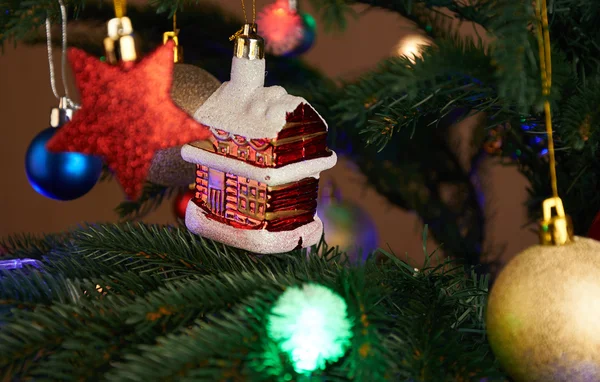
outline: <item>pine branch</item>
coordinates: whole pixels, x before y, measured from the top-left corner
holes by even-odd
[[[480,24],[485,27],[493,15],[490,8],[485,5],[478,4],[474,5],[458,2],[451,0],[341,0],[323,0],[325,1],[312,0],[313,6],[320,12],[320,16],[324,21],[327,27],[331,29],[334,28],[344,29],[346,24],[346,15],[353,14],[351,7],[354,4],[364,4],[371,6],[389,10],[400,14],[404,17],[414,22],[425,31],[432,32],[434,35],[438,33],[430,30],[432,26],[429,22],[428,18],[433,16],[430,11],[435,11],[441,8],[445,8],[449,10],[459,19]]]
[[[27,257],[28,258],[40,259],[55,245],[61,241],[61,235],[48,235],[44,237],[37,237],[30,234],[17,234],[0,240],[0,258],[3,259]]]
[[[245,374],[249,380],[265,380],[265,375],[261,378],[248,378],[253,372],[248,366],[252,363],[262,364],[261,359],[264,352],[261,345],[267,337],[263,324],[270,305],[278,294],[287,283],[282,279],[285,283],[281,286],[271,280],[253,293],[249,299],[246,292],[235,298],[241,298],[242,303],[232,311],[228,311],[208,317],[208,324],[198,320],[191,329],[169,335],[167,338],[159,340],[158,346],[145,346],[140,348],[142,354],[128,356],[127,361],[108,376],[118,380],[139,381],[151,376],[167,379],[177,378],[207,380],[217,380],[229,378],[240,379]],[[162,354],[169,354],[166,363],[164,358]],[[262,369],[263,373],[272,374]]]
[[[386,314],[385,307],[381,303],[390,293],[389,289],[382,285],[378,277],[380,270],[367,263],[366,270],[348,270],[349,280],[343,283],[345,300],[349,302],[349,312],[355,319],[354,335],[353,340],[354,345],[350,351],[345,362],[340,365],[339,372],[355,380],[373,381],[378,380],[393,380],[398,368],[396,355],[384,344],[388,334],[384,331],[378,330],[377,328],[389,327],[394,320]]]
[[[51,254],[45,258],[45,269],[51,272],[61,273],[73,278],[83,278],[96,279],[104,275],[112,280],[121,278],[113,275],[131,272],[141,276],[152,275],[166,281],[198,275],[218,274],[222,272],[256,271],[275,272],[290,272],[295,271],[318,272],[322,271],[323,264],[314,261],[307,263],[297,259],[306,256],[306,250],[290,252],[290,254],[269,256],[259,262],[255,256],[245,251],[228,247],[219,243],[199,238],[185,229],[139,224],[128,223],[119,225],[107,225],[93,226],[71,233],[67,244],[54,248]],[[336,248],[328,248],[324,242],[313,250],[325,261],[339,260],[341,255]],[[137,278],[133,283],[142,284]],[[117,288],[118,284],[111,287]]]
[[[150,328],[155,328],[156,335],[183,325],[190,320],[211,310],[210,305],[214,304],[216,308],[224,308],[241,297],[242,293],[253,293],[272,282],[285,282],[285,276],[276,274],[271,271],[264,274],[255,271],[252,275],[244,272],[238,275],[220,273],[200,279],[196,278],[188,278],[184,281],[169,284],[168,288],[139,300],[137,304],[129,302],[128,311],[122,313],[128,322],[113,323],[120,333],[130,333],[132,329],[130,325],[140,325],[136,333],[147,335]],[[106,338],[89,337],[89,333],[73,322],[71,329],[75,336],[57,336],[63,344],[60,350],[54,348],[46,350],[53,354],[46,360],[36,360],[37,366],[31,370],[32,375],[43,373],[48,377],[48,370],[53,370],[52,378],[67,378],[63,374],[75,364],[81,366],[78,370],[85,374],[71,373],[68,379],[76,379],[110,361],[115,361],[114,357],[98,358],[97,354],[102,354],[102,348],[110,349],[115,346],[114,341],[104,342],[116,336],[115,332]],[[122,298],[134,298],[151,291],[134,287],[140,281],[131,279],[122,274],[113,274],[114,281],[104,280],[87,281],[85,290],[93,292],[95,283],[99,283],[109,293],[109,303],[111,297],[123,290]],[[65,288],[59,288],[56,283],[51,283],[55,294],[75,295],[74,303],[81,303],[80,299],[84,294],[82,288],[67,283]],[[298,270],[300,275],[318,266],[317,272],[312,277],[323,273],[324,258],[315,258],[308,263],[304,262]],[[83,324],[94,320],[94,311],[108,309],[102,305],[95,305],[87,311],[75,311]],[[85,233],[72,241],[85,247],[84,240],[102,240],[106,243],[108,237],[92,236],[100,231],[94,231]],[[80,349],[74,352],[72,346],[81,347],[81,343],[91,343],[95,345],[88,356],[84,357],[85,361],[81,361],[82,355],[87,349]],[[154,239],[161,234],[148,236],[149,232],[141,226],[139,233],[127,232],[138,239],[144,237]],[[56,314],[56,310],[49,311],[38,308],[39,315],[33,321],[45,322],[43,316]],[[143,339],[129,335],[129,340],[124,342],[138,343]],[[12,284],[31,286],[13,279],[7,281]],[[20,354],[14,340],[5,339],[13,345],[13,350]],[[289,266],[281,270],[288,274],[292,271]],[[88,335],[87,341],[82,342],[82,335]],[[165,309],[169,311],[160,319],[161,314]],[[13,320],[24,319],[17,315]],[[97,297],[103,294],[91,292]],[[103,257],[96,261],[107,261]],[[48,342],[49,338],[44,338],[44,343]],[[31,343],[21,345],[31,347]],[[182,310],[179,315],[177,307]],[[66,306],[60,309],[71,309]],[[114,226],[110,231],[114,233]],[[236,262],[234,257],[231,262]]]
[[[95,320],[94,311],[108,309],[105,304],[95,305],[84,311],[68,307],[62,307],[63,311],[71,311],[78,316],[79,321],[73,321],[69,331],[75,334],[63,336],[58,333],[53,342],[60,338],[63,346],[47,350],[51,354],[47,360],[38,360],[36,366],[31,371],[31,375],[43,375],[47,377],[74,380],[119,359],[117,350],[128,350],[127,343],[152,343],[151,331],[156,336],[171,330],[176,330],[190,324],[192,320],[213,310],[225,308],[245,295],[255,293],[274,283],[280,290],[282,285],[294,285],[292,281],[286,282],[286,275],[270,273],[264,274],[257,272],[251,274],[244,272],[238,275],[226,274],[196,278],[189,278],[184,281],[172,283],[158,291],[147,295],[143,299],[138,298],[136,303],[128,302],[128,308],[122,308],[119,317],[103,318],[110,319],[113,330],[111,335],[105,335],[104,331],[96,332],[92,335],[81,326]],[[45,322],[45,316],[51,316],[57,313],[56,309],[50,310],[38,309],[34,321]],[[115,344],[114,338],[119,333],[128,333],[127,340],[119,339],[120,347]],[[12,344],[12,349],[20,354],[18,345],[13,340],[6,338],[7,342]],[[108,303],[117,290],[108,286]],[[77,372],[69,374],[68,378],[63,374],[72,369],[73,365],[78,365]],[[109,350],[118,355],[107,357],[97,357]],[[122,297],[135,298],[131,293],[126,293]],[[46,344],[50,339],[46,337],[42,339]],[[47,332],[52,332],[52,328],[46,327]],[[13,318],[23,320],[22,315]],[[31,343],[20,345],[32,347]],[[119,278],[119,283],[124,283],[123,278]],[[88,348],[90,343],[94,345],[92,349]],[[50,375],[47,370],[53,370]],[[14,327],[8,326],[9,331]],[[142,296],[144,291],[139,291]]]
[[[391,59],[384,63],[377,72],[366,76],[356,83],[346,86],[346,96],[340,100],[335,109],[342,122],[358,121],[357,128],[367,135],[367,142],[383,148],[393,136],[405,128],[414,130],[423,117],[431,117],[430,125],[437,125],[441,119],[458,109],[465,108],[475,111],[483,111],[502,104],[497,97],[492,76],[491,63],[481,46],[469,41],[464,42],[457,38],[440,42],[437,47],[425,47],[422,58],[418,58],[413,62],[404,57]]]
[[[35,375],[39,366],[61,347],[65,340],[79,329],[86,326],[98,328],[103,326],[108,327],[120,324],[116,318],[116,312],[124,306],[112,303],[110,311],[103,306],[101,310],[96,304],[65,305],[57,302],[50,307],[37,309],[32,312],[21,310],[13,311],[13,315],[0,332],[0,346],[3,356],[0,360],[0,370],[3,370],[3,378],[7,380],[21,379],[26,375]],[[55,370],[49,369],[45,373],[51,373]],[[58,373],[65,373],[64,369]]]
[[[491,48],[491,55],[494,64],[499,96],[512,101],[519,111],[526,113],[540,96],[541,91],[537,61],[538,49],[536,42],[530,31],[530,25],[535,24],[535,17],[531,1],[517,2],[509,0],[482,2],[494,11],[494,17],[490,18],[488,27],[495,39]]]
[[[169,187],[147,182],[144,186],[141,196],[136,201],[127,200],[123,201],[116,207],[115,211],[122,220],[130,220],[143,218],[156,209],[166,200],[168,200],[179,193],[187,189],[184,187]]]
[[[551,39],[565,54],[572,66],[573,72],[577,73],[579,80],[585,84],[587,77],[594,77],[600,73],[600,42],[600,3],[593,0],[555,0],[549,10],[550,27]]]
[[[584,148],[579,151],[572,149],[557,151],[557,173],[559,188],[559,193],[565,205],[565,209],[574,221],[575,234],[582,236],[586,235],[600,207],[600,197],[597,191],[600,186],[600,161],[598,161],[598,147],[586,142]],[[545,157],[540,158],[537,153],[537,161],[531,160],[523,160],[520,164],[530,183],[528,204],[529,216],[532,222],[538,220],[541,216],[540,206],[543,200],[551,194],[548,166]],[[593,131],[598,131],[598,125],[592,127]]]
[[[54,276],[46,272],[37,270],[32,272],[16,271],[4,271],[0,273],[0,286],[3,298],[0,302],[1,306],[11,306],[25,308],[34,308],[40,305],[48,305],[55,302],[68,303],[74,303],[80,300],[81,296],[75,291],[81,289],[82,285],[77,281],[70,280],[61,274]]]
[[[330,121],[330,135],[332,147],[340,154],[346,155],[354,161],[367,178],[366,186],[372,187],[392,204],[414,212],[430,225],[431,232],[437,241],[444,244],[444,251],[451,256],[464,259],[471,264],[476,263],[481,253],[482,242],[483,214],[476,191],[471,184],[470,174],[462,169],[457,158],[449,147],[448,135],[452,118],[448,118],[438,129],[427,129],[423,125],[414,132],[403,129],[392,137],[392,143],[379,153],[373,145],[365,147],[364,136],[358,133],[370,117],[364,106],[355,100],[368,99],[365,95],[352,92],[353,88],[349,86],[342,89],[327,87],[319,89],[311,89],[311,102],[326,120]],[[440,187],[452,187],[460,191],[456,198],[444,199]],[[335,108],[326,106],[332,100],[340,100],[345,98],[353,99],[341,108],[342,101]],[[462,221],[461,229],[455,225],[456,221]],[[373,92],[378,91],[378,85],[373,85]],[[444,174],[444,180],[440,179],[440,174]]]
[[[600,74],[587,80],[587,85],[581,84],[577,87],[574,94],[566,99],[560,110],[560,118],[557,125],[557,132],[566,145],[572,147],[577,150],[587,149],[588,150],[593,149],[600,140],[598,129],[600,125],[600,84]],[[591,144],[585,146],[589,140]]]
[[[600,137],[597,133],[600,128],[600,123],[597,117],[597,79],[588,79],[588,88],[572,77],[562,85],[563,93],[553,104],[553,124],[555,132],[554,136],[556,151],[559,192],[567,210],[573,219],[576,235],[585,235],[600,206],[600,199],[595,191],[600,187],[600,164],[598,160],[598,152]],[[536,137],[545,137],[546,130],[542,114],[525,117],[518,117],[507,115],[498,117],[511,119],[509,133],[505,139],[503,156],[512,157],[517,150],[521,153],[516,162],[520,170],[530,182],[528,206],[530,222],[536,222],[541,216],[540,204],[551,194],[547,157],[531,144],[531,140]],[[528,130],[521,129],[524,120]],[[563,74],[558,78],[569,78]]]
[[[393,258],[397,266],[381,267],[370,261],[364,267],[345,269],[334,260],[340,256],[324,244],[312,250],[260,257],[197,239],[185,231],[166,227],[125,224],[92,227],[69,233],[69,238],[44,259],[44,268],[52,272],[14,273],[1,280],[0,300],[14,299],[22,302],[10,314],[1,313],[0,350],[0,368],[3,379],[76,380],[95,378],[139,381],[158,378],[167,379],[214,380],[223,379],[276,380],[287,373],[295,375],[291,363],[267,336],[265,322],[274,301],[285,288],[309,281],[330,287],[346,300],[350,317],[355,324],[352,348],[342,360],[315,374],[329,380],[396,380],[399,375],[424,381],[420,369],[401,362],[428,329],[400,332],[404,321],[414,324],[415,307],[437,306],[431,312],[432,321],[421,322],[442,333],[427,340],[432,352],[450,361],[437,361],[428,366],[445,380],[458,374],[472,378],[461,366],[482,375],[493,376],[486,344],[475,341],[475,336],[458,332],[464,328],[481,328],[487,288],[484,281],[476,285],[468,282],[462,272],[439,273],[439,269],[424,270],[415,278],[413,268]],[[155,267],[174,268],[178,260],[186,258],[194,271],[175,279],[162,277],[160,271],[144,272],[121,261],[142,248],[150,255],[164,253],[157,259],[145,259]],[[116,269],[102,276],[86,277],[63,271],[67,252],[70,266],[81,262],[82,269]],[[459,359],[457,349],[465,349],[471,360]],[[437,316],[446,318],[437,323]]]
[[[106,164],[107,163],[103,163],[103,165],[102,172],[100,177],[99,182],[111,181],[114,177],[113,173],[112,172]]]
[[[486,377],[490,380],[500,380],[502,376],[497,373],[493,358],[486,354],[489,350],[485,340],[484,318],[483,310],[478,305],[487,296],[487,280],[473,275],[471,279],[456,275],[462,273],[462,268],[447,261],[435,267],[428,266],[415,272],[414,278],[386,277],[386,282],[393,291],[389,307],[395,319],[390,346],[401,352],[400,375],[404,378],[410,378],[412,370],[420,370],[420,380],[448,381],[453,380],[477,380]],[[455,346],[460,343],[461,351],[448,353],[448,349]],[[405,265],[392,258],[396,267],[404,269]],[[445,332],[444,327],[458,328],[457,332]],[[428,299],[415,299],[410,296],[429,295]],[[478,365],[470,364],[476,358]],[[428,283],[422,283],[423,279],[427,279]],[[467,358],[461,354],[471,354]]]
[[[468,115],[461,107],[487,109],[500,104],[492,87],[486,84],[494,82],[489,70],[490,62],[481,49],[472,44],[451,40],[437,48],[427,48],[422,59],[412,63],[406,59],[392,59],[376,73],[368,75],[355,84],[346,85],[342,93],[328,97],[340,100],[330,113],[334,126],[333,133],[338,145],[352,148],[349,153],[369,179],[369,183],[392,203],[415,212],[429,225],[436,240],[444,244],[445,252],[464,258],[471,264],[477,263],[483,242],[484,219],[476,190],[472,186],[470,176],[460,166],[457,158],[449,148],[447,133],[450,122]],[[394,142],[379,154],[364,146],[364,136],[358,133],[363,132],[380,147],[388,142]],[[443,199],[443,184],[461,189],[460,195],[450,201]],[[446,221],[463,221],[462,228],[444,223]],[[427,125],[436,126],[445,120],[437,129],[425,129]],[[464,58],[460,59],[462,51],[466,52]]]
[[[351,7],[352,3],[351,1],[319,0],[311,0],[311,4],[316,10],[320,17],[324,22],[325,27],[327,31],[339,30],[344,31],[347,25],[347,17],[356,17],[357,15]]]
[[[509,100],[522,112],[528,112],[531,107],[539,98],[540,93],[538,68],[536,59],[538,51],[536,42],[530,31],[530,25],[535,24],[535,16],[530,2],[515,2],[510,0],[494,1],[481,1],[474,5],[448,0],[433,0],[423,1],[401,0],[397,1],[379,0],[353,1],[355,0],[339,1],[328,0],[322,7],[328,11],[323,14],[327,23],[334,24],[340,24],[339,17],[350,4],[357,3],[363,3],[384,8],[397,12],[413,21],[425,31],[432,30],[431,20],[427,16],[432,14],[426,11],[432,11],[438,8],[446,8],[461,20],[473,22],[482,26],[493,36],[490,52],[490,56],[493,60],[498,95]],[[447,38],[449,30],[436,35],[435,37]]]

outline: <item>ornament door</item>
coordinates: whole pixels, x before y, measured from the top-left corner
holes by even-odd
[[[225,198],[226,194],[225,190],[226,186],[225,177],[225,173],[217,170],[209,169],[208,174],[208,191],[207,204],[209,208],[212,213],[218,216],[225,216]]]

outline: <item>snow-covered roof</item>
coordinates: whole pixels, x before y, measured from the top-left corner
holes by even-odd
[[[250,139],[265,138],[275,138],[285,125],[287,113],[292,113],[301,104],[309,104],[306,100],[300,97],[290,95],[281,86],[264,87],[265,67],[265,60],[250,60],[243,58],[234,57],[232,63],[231,80],[222,84],[219,89],[208,98],[195,112],[194,117],[198,122],[213,129],[218,129]]]
[[[337,161],[337,157],[334,151],[330,156],[315,158],[289,164],[278,168],[266,167],[259,167],[245,161],[217,154],[186,144],[181,148],[181,155],[184,160],[191,163],[201,164],[210,168],[224,172],[233,173],[237,175],[256,180],[269,186],[277,186],[292,183],[308,177],[319,178],[321,172],[334,167]]]

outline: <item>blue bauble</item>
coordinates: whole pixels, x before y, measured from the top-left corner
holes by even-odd
[[[296,57],[304,53],[310,49],[313,45],[315,40],[316,34],[316,22],[314,18],[310,14],[306,13],[301,13],[302,20],[303,26],[303,37],[301,41],[297,47],[283,55],[283,57],[291,58]]]
[[[56,132],[58,128],[51,127],[38,134],[33,140],[27,150],[25,161],[26,173],[31,186],[40,194],[50,198],[63,201],[76,199],[86,194],[94,187],[101,175],[103,162],[100,157],[71,152],[57,153],[48,152],[46,145]]]

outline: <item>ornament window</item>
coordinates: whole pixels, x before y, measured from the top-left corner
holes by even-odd
[[[219,152],[224,155],[228,155],[230,153],[230,149],[229,145],[225,142],[219,142],[218,147]]]

